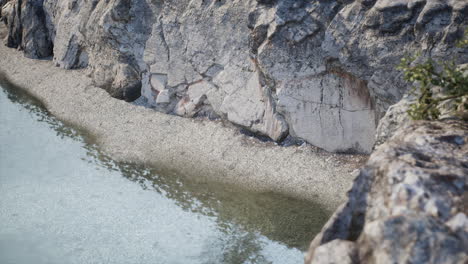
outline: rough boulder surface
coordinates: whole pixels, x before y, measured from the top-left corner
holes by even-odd
[[[156,110],[188,117],[202,116],[225,119],[255,133],[280,141],[289,135],[330,151],[371,152],[376,126],[388,107],[398,101],[408,88],[395,66],[403,55],[420,51],[424,57],[430,56],[437,59],[454,56],[462,63],[468,62],[466,50],[454,48],[468,23],[466,17],[468,3],[464,0],[331,0],[327,1],[283,0],[180,0],[176,1],[148,0],[63,0],[1,0],[1,19],[7,24],[9,33],[6,40],[8,46],[23,49],[27,57],[44,58],[52,55],[57,66],[69,69],[86,68],[96,85],[105,89],[114,97],[131,101],[143,96]]]
[[[306,263],[462,263],[468,262],[468,227],[467,208],[468,200],[466,193],[468,186],[468,124],[457,121],[446,121],[442,122],[413,122],[399,129],[388,142],[379,146],[371,156],[367,164],[361,171],[348,195],[348,201],[339,208],[312,243],[306,258]]]

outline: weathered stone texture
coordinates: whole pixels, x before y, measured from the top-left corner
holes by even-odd
[[[46,57],[53,53],[53,59],[58,66],[69,69],[87,68],[96,85],[104,88],[115,97],[131,101],[143,94],[149,105],[160,111],[189,117],[202,116],[226,119],[251,131],[279,141],[290,135],[330,151],[347,151],[370,152],[373,146],[376,126],[388,107],[400,99],[407,88],[395,66],[405,54],[420,51],[424,57],[431,56],[436,59],[454,56],[462,63],[468,62],[467,50],[456,49],[454,45],[467,25],[468,1],[410,0],[388,1],[384,0],[312,1],[302,0],[242,1],[196,0],[167,1],[155,0],[64,1],[52,0],[11,0],[1,2],[4,20],[9,25],[8,46],[23,48],[29,57]]]
[[[52,41],[47,31],[43,4],[43,0],[16,0],[14,1],[4,2],[1,7],[2,12],[0,14],[5,23],[8,25],[8,35],[4,43],[9,47],[23,49],[26,57],[33,58],[44,58],[52,55]]]
[[[465,263],[468,259],[468,225],[466,205],[467,203],[466,192],[468,188],[468,124],[457,121],[445,121],[441,122],[411,122],[399,129],[389,141],[377,147],[367,164],[361,171],[348,195],[348,201],[340,207],[312,243],[306,258],[306,263],[331,263],[336,256],[323,254],[323,247],[329,252],[335,252],[346,246],[347,257],[357,263]],[[339,258],[346,259],[346,255]]]

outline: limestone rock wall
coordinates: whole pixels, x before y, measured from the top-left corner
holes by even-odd
[[[7,46],[22,48],[30,58],[43,58],[52,55],[57,66],[69,69],[85,68],[98,86],[103,87],[115,97],[131,101],[142,95],[155,110],[187,117],[203,116],[226,119],[251,131],[280,141],[289,135],[330,151],[347,151],[370,152],[374,143],[375,127],[388,107],[400,99],[407,88],[395,66],[404,54],[421,51],[422,55],[442,59],[454,56],[462,63],[468,62],[467,51],[455,48],[454,43],[461,37],[467,22],[468,3],[464,0],[326,0],[182,0],[174,1],[152,0],[2,0],[2,18],[9,28]]]
[[[468,188],[468,123],[448,120],[443,122],[410,122],[398,130],[393,137],[374,151],[365,167],[361,171],[348,195],[348,201],[340,208],[335,213],[312,243],[306,258],[306,263],[458,263],[465,263],[468,259],[468,234],[467,201],[466,192]]]

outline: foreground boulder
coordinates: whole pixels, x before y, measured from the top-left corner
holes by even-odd
[[[301,138],[314,145],[330,151],[351,152],[370,152],[374,143],[375,128],[388,107],[400,100],[408,87],[395,67],[405,54],[420,51],[424,57],[444,60],[453,55],[461,63],[468,63],[468,51],[454,47],[468,23],[466,17],[468,1],[412,0],[348,0],[313,1],[299,0],[246,0],[242,1],[208,0],[181,0],[175,1],[147,0],[69,1],[49,0],[4,0],[0,2],[5,9],[4,20],[9,27],[8,46],[23,48],[29,57],[45,57],[53,53],[53,59],[57,66],[69,69],[86,68],[96,85],[107,90],[112,96],[131,101],[143,95],[149,105],[160,111],[188,117],[203,116],[225,119],[255,133],[280,141],[289,136]]]
[[[348,201],[338,209],[320,233],[314,239],[306,256],[306,263],[456,263],[465,263],[468,259],[468,223],[466,206],[468,202],[466,191],[468,187],[468,123],[450,120],[441,122],[411,122],[398,130],[388,142],[379,146],[371,156],[367,164],[361,171],[348,195]]]

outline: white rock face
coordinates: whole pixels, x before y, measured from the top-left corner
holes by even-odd
[[[189,117],[201,116],[220,117],[254,132],[279,141],[290,135],[330,151],[370,152],[374,144],[374,134],[378,122],[388,108],[402,97],[408,87],[395,67],[405,54],[421,51],[424,56],[445,59],[453,55],[461,63],[468,63],[467,51],[454,47],[467,25],[467,1],[410,0],[394,1],[359,0],[353,1],[251,0],[240,1],[196,0],[165,1],[157,0],[61,1],[55,0],[3,0],[3,19],[9,26],[7,45],[14,47],[22,46],[29,57],[46,57],[53,53],[57,66],[69,69],[85,67],[97,86],[104,88],[115,97],[131,101],[142,95],[158,111]],[[21,29],[36,33],[22,36]],[[18,9],[29,16],[18,16]]]
[[[168,90],[167,89],[163,89],[165,90],[160,91],[156,99],[156,103],[159,104],[169,103],[170,101],[170,95]]]
[[[375,114],[370,95],[364,82],[356,79],[349,75],[341,76],[337,74],[330,74],[320,79],[316,78],[306,81],[292,81],[283,85],[278,92],[278,103],[279,111],[285,115],[290,125],[290,133],[295,136],[303,138],[310,142],[319,142],[325,149],[345,151],[349,149],[365,152],[371,149],[373,143],[371,139],[375,132]]]
[[[206,112],[206,108],[234,123],[259,133],[270,136],[273,140],[280,140],[287,135],[288,127],[283,117],[277,114],[269,88],[263,81],[262,73],[257,67],[250,53],[249,44],[248,19],[244,16],[257,6],[254,1],[242,1],[234,3],[221,3],[214,1],[207,2],[199,1],[191,1],[187,4],[177,3],[165,3],[159,11],[161,15],[155,18],[151,36],[146,43],[144,62],[148,65],[143,75],[152,77],[143,78],[143,91],[167,89],[173,92],[175,104],[165,106],[157,105],[168,112],[172,111],[179,115],[192,117],[202,112]],[[154,76],[166,76],[167,80],[161,88],[161,82],[154,81]],[[151,101],[155,99],[153,94],[146,92],[142,94]]]

